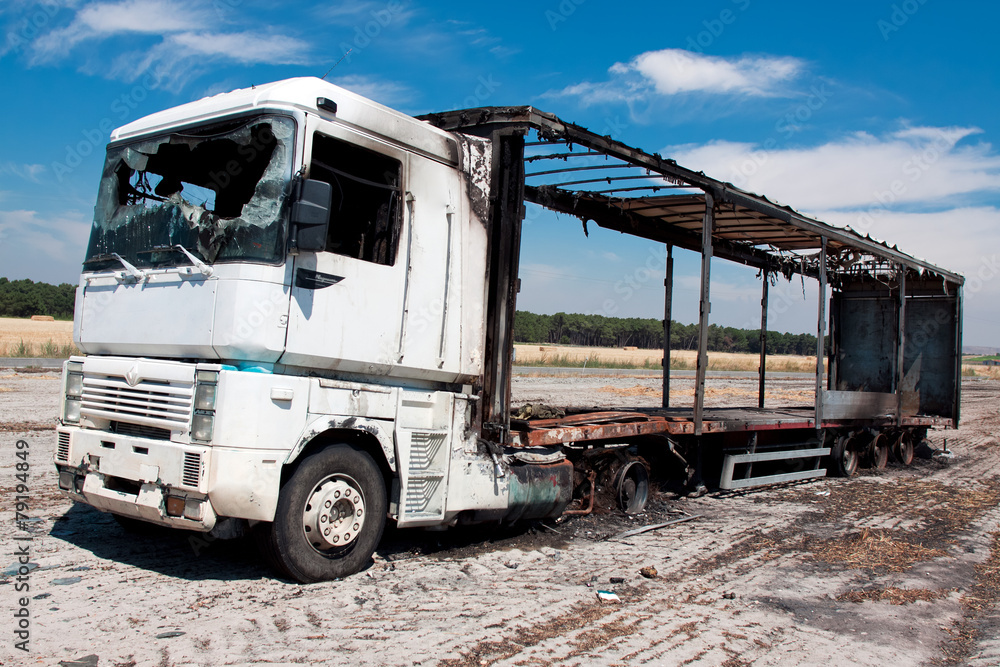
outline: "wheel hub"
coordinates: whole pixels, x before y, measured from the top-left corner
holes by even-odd
[[[366,516],[364,499],[361,493],[347,479],[340,477],[330,477],[318,484],[306,502],[303,514],[303,528],[310,543],[318,550],[326,550],[351,544],[357,537],[363,527]]]

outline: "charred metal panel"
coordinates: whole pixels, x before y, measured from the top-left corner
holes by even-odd
[[[488,440],[501,441],[506,439],[509,425],[510,381],[512,361],[510,353],[513,343],[513,326],[519,258],[521,223],[523,218],[524,174],[524,137],[520,132],[498,133],[494,134],[491,196],[488,221],[489,248],[487,274],[486,343],[484,354],[482,436]]]
[[[534,519],[556,517],[560,515],[572,499],[574,469],[570,461],[564,460],[556,463],[546,464],[517,464],[510,467],[509,494],[509,505],[504,520],[511,522],[523,519]]]
[[[823,391],[824,418],[828,420],[863,419],[871,419],[895,416],[897,407],[897,398],[895,394],[890,393],[859,391]]]
[[[897,336],[898,302],[890,297],[889,289],[885,289],[881,294],[875,293],[852,294],[848,291],[834,295],[833,314],[836,319],[834,330],[836,350],[833,370],[835,374],[833,386],[837,391],[894,392],[894,382]]]
[[[904,332],[906,342],[904,354],[902,387],[905,392],[916,392],[918,399],[917,414],[957,418],[959,377],[956,372],[956,366],[960,361],[958,334],[958,294],[932,296],[911,296],[906,299]]]

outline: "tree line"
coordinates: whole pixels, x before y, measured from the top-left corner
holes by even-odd
[[[27,279],[10,281],[5,277],[0,277],[0,317],[30,317],[36,315],[47,315],[59,319],[73,319],[76,286],[65,283],[58,285],[32,281]]]
[[[650,318],[624,318],[577,314],[557,313],[553,315],[541,315],[525,311],[517,311],[514,322],[514,339],[519,343],[559,344],[601,347],[618,347],[633,346],[645,349],[663,349],[663,321]],[[708,330],[708,351],[760,353],[760,331],[713,325]],[[815,335],[784,333],[770,330],[766,332],[768,354],[816,355],[816,339]],[[684,350],[698,349],[698,324],[683,324],[672,320],[671,329],[671,349]]]

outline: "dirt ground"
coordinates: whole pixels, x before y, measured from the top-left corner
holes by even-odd
[[[247,542],[207,542],[194,535],[164,530],[141,536],[125,533],[111,517],[58,496],[52,460],[59,375],[0,370],[0,554],[0,569],[17,564],[16,550],[27,543],[34,568],[26,578],[31,590],[17,593],[18,577],[9,568],[0,580],[4,639],[0,659],[4,665],[275,665],[310,664],[483,666],[498,665],[876,665],[1000,665],[1000,541],[1000,446],[997,442],[1000,381],[968,377],[963,386],[962,428],[932,433],[932,444],[953,453],[854,476],[686,499],[669,490],[656,492],[644,514],[629,518],[614,511],[506,530],[388,531],[372,567],[345,580],[304,586],[271,577]],[[538,400],[554,404],[655,405],[657,380],[646,378],[518,378],[514,387],[515,402]],[[757,392],[752,380],[711,378],[709,404],[750,403]],[[17,440],[29,443],[26,522],[15,524]],[[21,597],[29,597],[30,653],[14,650],[15,616]],[[768,402],[801,401],[809,380],[778,382]],[[676,519],[690,520],[631,537],[614,537],[626,529]],[[616,594],[617,600],[601,601],[599,590]]]

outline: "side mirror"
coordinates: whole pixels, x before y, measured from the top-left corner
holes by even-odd
[[[321,251],[326,247],[330,210],[332,203],[333,188],[330,183],[306,178],[300,184],[298,197],[291,207],[292,242],[296,249],[310,251]]]

